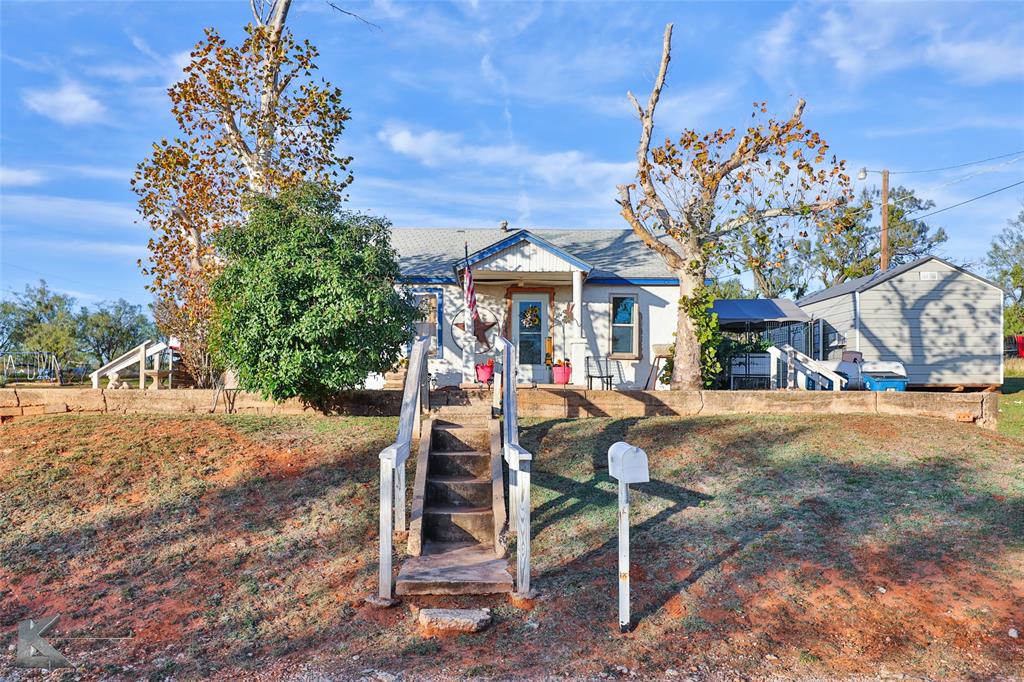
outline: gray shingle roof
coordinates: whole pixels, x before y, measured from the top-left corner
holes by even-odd
[[[936,260],[960,272],[975,278],[998,289],[1003,290],[998,285],[980,276],[937,256],[927,255],[918,259],[889,269],[884,272],[879,271],[869,275],[854,279],[807,296],[797,301],[798,305],[802,306],[857,292],[861,292],[913,269],[930,260]]]
[[[530,233],[547,241],[593,266],[589,278],[668,278],[674,276],[659,255],[647,248],[631,230],[613,229],[527,229]],[[390,241],[398,253],[400,269],[404,277],[453,277],[455,263],[464,257],[464,243],[468,242],[468,251],[472,254],[514,234],[517,229],[506,231],[496,228],[393,228]]]

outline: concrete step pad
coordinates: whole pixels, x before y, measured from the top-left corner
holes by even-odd
[[[469,451],[488,452],[490,448],[490,431],[486,420],[481,420],[480,424],[459,425],[435,423],[433,427],[431,444],[432,450],[445,451]]]
[[[492,482],[490,478],[468,475],[428,474],[426,482],[426,495],[425,502],[428,507],[443,505],[474,507],[490,507],[492,503]]]
[[[494,538],[494,516],[490,506],[471,507],[450,505],[442,506],[434,506],[428,505],[423,508],[423,533],[425,539],[438,542],[475,542],[493,546]]]
[[[476,478],[489,477],[491,468],[490,453],[475,451],[458,451],[450,452],[432,451],[428,457],[428,476],[443,475],[468,476]]]
[[[396,584],[397,595],[456,594],[483,594],[506,593],[513,591],[513,580],[507,569],[507,559],[495,557],[493,547],[474,543],[438,543],[429,541],[424,544],[422,556],[406,558],[399,573]]]

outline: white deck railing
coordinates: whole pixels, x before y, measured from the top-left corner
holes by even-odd
[[[98,389],[100,376],[107,376],[136,364],[139,364],[139,389],[145,389],[145,365],[148,358],[161,353],[169,347],[163,342],[156,343],[148,339],[136,347],[113,359],[90,374],[93,389]],[[159,358],[154,369],[159,370]],[[157,385],[159,385],[159,377],[157,377]]]
[[[503,356],[500,379],[496,384],[502,395],[503,435],[503,454],[509,470],[509,531],[515,533],[517,540],[516,569],[517,591],[520,595],[528,595],[530,591],[531,498],[530,494],[532,455],[519,445],[517,409],[517,350],[513,343],[503,337],[499,337],[498,344]]]
[[[781,348],[773,346],[768,348],[768,352],[772,359],[771,366],[771,388],[793,388],[808,389],[808,380],[813,381],[816,390],[829,390],[829,383],[832,391],[840,391],[847,382],[847,379],[810,357],[787,344],[783,344]],[[781,366],[784,376],[780,377],[778,372]]]
[[[380,518],[379,522],[380,544],[379,575],[379,598],[386,601],[392,600],[392,546],[394,528],[403,532],[406,528],[406,486],[405,463],[409,456],[413,434],[419,431],[422,410],[428,406],[427,353],[430,338],[424,336],[416,339],[409,356],[408,371],[405,380],[397,440],[380,452]]]

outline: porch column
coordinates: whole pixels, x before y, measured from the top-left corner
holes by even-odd
[[[573,337],[569,342],[569,346],[566,350],[572,365],[571,380],[574,385],[585,385],[585,371],[586,341],[583,323],[583,308],[582,295],[584,272],[575,269],[572,273],[572,298],[574,314],[574,321],[572,325]]]
[[[464,318],[465,342],[463,345],[463,384],[474,384],[476,380],[475,363],[476,365],[476,342],[473,316],[469,306],[469,299],[467,289],[467,279],[464,274],[462,291],[464,302]]]

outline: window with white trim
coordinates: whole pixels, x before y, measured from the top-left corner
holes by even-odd
[[[440,293],[433,291],[418,291],[413,293],[413,302],[420,312],[422,317],[414,323],[416,337],[427,335],[430,339],[428,357],[440,357],[442,325],[439,324],[441,304]]]
[[[610,353],[611,357],[635,359],[639,356],[639,314],[637,297],[633,295],[612,295],[610,302]]]

